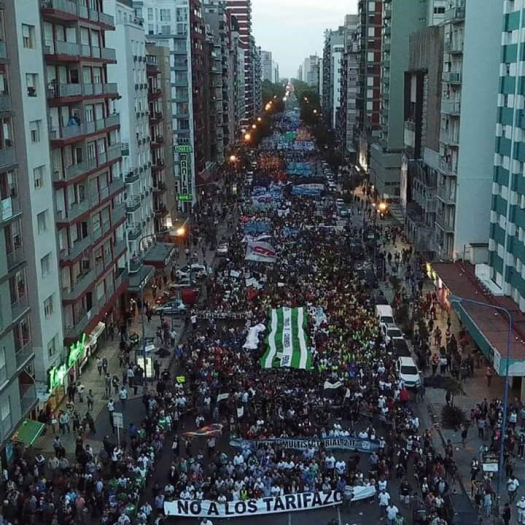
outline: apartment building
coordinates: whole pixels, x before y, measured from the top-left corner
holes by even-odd
[[[437,184],[438,207],[436,217],[435,239],[437,255],[444,260],[462,258],[467,245],[473,243],[487,243],[489,233],[491,188],[493,176],[492,168],[495,144],[494,135],[497,119],[498,74],[500,70],[502,5],[488,0],[474,1],[451,0],[445,13],[444,32],[444,41],[439,173]],[[474,202],[476,207],[475,213],[472,208]]]
[[[23,135],[23,126],[19,130],[22,119],[14,110],[20,108],[20,93],[14,92],[19,83],[10,62],[16,63],[18,51],[17,33],[13,30],[14,15],[12,5],[6,14],[3,3],[0,7],[0,31],[2,43],[0,47],[0,109],[2,122],[0,140],[0,351],[0,445],[2,464],[6,464],[5,446],[10,447],[9,439],[34,407],[37,401],[35,382],[35,354],[32,321],[38,322],[39,314],[31,309],[35,296],[31,297],[30,273],[36,270],[29,265],[32,249],[31,240],[33,236],[31,220],[33,216],[32,208],[28,206],[26,197],[29,193],[26,161],[22,147],[18,147],[17,141],[18,135]],[[45,335],[36,325],[37,342]],[[59,318],[58,329],[60,335],[61,327]],[[57,341],[57,351],[61,342]]]
[[[344,38],[344,27],[340,26],[337,30],[327,30],[325,33],[325,41],[323,53],[323,92],[322,105],[324,116],[330,128],[337,129],[339,111],[343,100],[342,94],[343,80]]]
[[[357,31],[359,35],[358,43],[359,57],[359,82],[356,105],[356,130],[355,134],[357,167],[368,173],[370,161],[370,145],[380,137],[380,110],[382,43],[382,21],[383,9],[381,0],[372,1],[366,0],[359,0],[358,9],[359,22]]]
[[[262,72],[261,51],[260,47],[256,46],[255,40],[252,36],[253,64],[253,88],[254,110],[253,116],[255,116],[262,111]]]
[[[378,139],[370,146],[370,181],[375,187],[377,194],[383,199],[399,199],[400,193],[400,179],[401,155],[404,144],[403,138],[404,112],[403,106],[405,73],[408,67],[409,53],[409,35],[413,32],[426,27],[426,4],[422,2],[408,2],[401,0],[383,0],[382,7],[382,37],[381,94],[379,133]]]
[[[262,76],[262,80],[267,80],[273,83],[273,62],[272,53],[268,51],[261,50],[261,62]]]

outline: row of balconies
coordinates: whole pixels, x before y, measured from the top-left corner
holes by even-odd
[[[52,82],[48,86],[47,95],[49,99],[60,98],[90,97],[99,95],[101,96],[108,95],[115,98],[118,97],[118,88],[116,83],[107,83],[103,84],[99,83],[94,84],[90,83],[60,84]]]
[[[61,12],[67,15],[72,15],[88,21],[102,24],[111,29],[115,29],[114,21],[114,17],[102,12],[90,9],[86,6],[72,0],[41,0],[41,7],[46,15],[45,10],[51,10]]]
[[[86,159],[63,169],[54,169],[53,180],[56,182],[67,182],[81,175],[92,171],[100,167],[121,157],[122,153],[122,145],[119,143],[108,148],[108,151],[97,153],[97,157],[95,158]]]
[[[50,140],[67,140],[75,138],[81,140],[83,136],[91,135],[95,133],[101,133],[109,128],[117,126],[120,124],[120,119],[118,113],[105,118],[89,122],[83,122],[75,126],[75,124],[57,127],[50,127],[49,131],[50,135]]]
[[[113,49],[102,47],[98,47],[70,42],[51,40],[44,40],[44,54],[51,56],[61,56],[68,57],[75,61],[83,59],[97,59],[112,62],[116,62],[116,51]]]

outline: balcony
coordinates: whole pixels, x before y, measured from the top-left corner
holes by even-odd
[[[127,142],[121,144],[121,155],[124,156],[129,156],[130,152],[130,150],[129,143]]]
[[[444,49],[445,53],[452,54],[459,54],[463,53],[463,41],[453,40],[451,41],[445,41],[444,44]]]
[[[452,147],[458,148],[459,144],[459,130],[452,131],[450,130],[447,131],[441,128],[441,132],[440,141]]]
[[[117,289],[129,278],[128,271],[124,269],[121,270],[119,274],[115,277],[115,288]]]
[[[167,188],[165,182],[161,181],[160,182],[156,182],[158,183],[153,187],[153,191],[159,193],[165,192]]]
[[[454,175],[454,177],[457,173],[457,161],[447,160],[446,159],[442,157],[440,160],[439,166],[441,171],[447,175]]]
[[[5,198],[0,201],[0,226],[2,226],[9,221],[21,215],[21,211],[20,204],[18,196],[14,192],[13,196]]]
[[[162,94],[162,90],[158,88],[152,88],[148,93],[148,97],[150,100],[154,100],[159,98]],[[185,85],[187,86],[187,81]]]
[[[44,40],[44,53],[49,59],[61,61],[73,62],[77,62],[84,59],[98,60],[110,63],[116,63],[116,53],[115,49],[104,48],[70,42],[54,40]]]
[[[23,246],[18,246],[9,253],[6,254],[7,266],[7,271],[11,271],[19,265],[25,261],[25,256]]]
[[[126,204],[127,203],[123,202],[114,207],[111,213],[112,219],[112,225],[114,225],[122,221],[126,216]]]
[[[76,60],[80,59],[80,53],[81,49],[79,43],[50,40],[44,40],[44,55],[64,57],[64,59],[70,58]]]
[[[442,187],[438,187],[436,194],[439,199],[443,202],[448,205],[453,205],[456,203],[456,199],[455,190],[450,188],[448,188],[445,186],[440,186]]]
[[[443,81],[447,83],[454,84],[460,84],[462,81],[462,76],[461,72],[443,72]]]
[[[150,123],[151,124],[156,124],[163,120],[163,114],[160,112],[152,112],[149,117]]]
[[[12,322],[15,323],[22,317],[29,312],[29,302],[27,293],[22,296],[15,302],[11,304],[11,312]]]
[[[12,111],[11,95],[7,94],[0,94],[0,113],[4,113]]]
[[[448,99],[442,99],[441,108],[441,112],[453,116],[459,116],[461,111],[461,102]]]
[[[166,215],[168,212],[168,210],[165,204],[160,204],[159,206],[155,207],[154,211],[155,215],[162,216]]]
[[[114,18],[108,14],[94,10],[89,9],[85,6],[70,0],[41,0],[41,4],[44,17],[69,21],[74,21],[80,18],[102,25],[111,30],[115,30]]]
[[[50,128],[49,132],[51,141],[69,141],[73,142],[94,134],[107,132],[107,130],[120,124],[120,119],[118,114],[114,114],[104,119],[89,122],[85,122],[75,126],[75,124]]]
[[[131,184],[135,182],[140,179],[140,174],[138,169],[134,169],[126,174],[125,179],[126,184]]]
[[[128,229],[128,240],[133,241],[139,239],[142,234],[142,224],[140,223],[133,223]]]
[[[12,166],[16,163],[16,157],[15,148],[11,145],[7,146],[1,149],[0,150],[0,170],[3,170]],[[6,143],[12,144],[12,142],[7,138]]]
[[[160,74],[161,72],[157,64],[153,64],[149,63],[147,65],[147,75],[150,76],[155,76]]]
[[[158,161],[153,164],[152,165],[152,172],[156,173],[163,169],[165,166],[164,160],[160,159]]]
[[[460,6],[449,9],[445,11],[445,15],[444,17],[446,22],[453,23],[462,23],[465,18],[465,6]]]
[[[15,356],[16,360],[17,370],[19,370],[26,366],[29,361],[34,357],[34,353],[32,345],[32,341],[29,339],[24,342],[22,347],[16,351]]]
[[[60,251],[60,259],[63,261],[69,261],[74,259],[92,245],[92,239],[90,235],[88,235],[82,239],[75,241],[73,245],[70,249],[65,248]]]
[[[54,182],[68,182],[82,175],[85,175],[105,165],[106,163],[114,161],[121,158],[122,145],[119,143],[112,146],[105,152],[98,153],[98,158],[91,158],[72,165],[62,170],[58,169],[54,170]]]
[[[123,238],[123,239],[117,242],[114,246],[114,251],[113,249],[114,257],[119,256],[123,252],[125,251],[127,247],[127,243],[125,238]]]
[[[75,220],[91,208],[91,204],[89,199],[85,199],[80,202],[74,203],[66,210],[57,210],[57,223],[66,223],[71,222]]]
[[[36,392],[36,388],[34,384],[27,387],[21,394],[20,402],[21,412],[22,417],[24,417],[33,409],[36,404],[38,400]]]
[[[62,297],[63,301],[75,301],[81,297],[96,278],[95,269],[91,269],[79,274],[75,283],[68,287],[64,287],[62,291]]]
[[[437,226],[442,230],[447,233],[454,233],[454,220],[450,218],[446,218],[444,214],[437,213],[435,221]]]
[[[105,96],[113,98],[118,97],[118,89],[116,83],[98,83],[94,84],[90,83],[62,84],[52,83],[48,85],[47,96],[49,100],[65,98],[70,100],[65,101],[65,103],[69,103],[74,99],[81,99],[85,97],[103,97]]]
[[[140,208],[141,204],[141,197],[139,196],[135,196],[128,198],[126,201],[126,212],[131,213],[135,211]]]
[[[164,142],[164,140],[163,136],[161,136],[157,135],[153,140],[152,138],[151,147],[154,148],[158,148],[162,146]]]

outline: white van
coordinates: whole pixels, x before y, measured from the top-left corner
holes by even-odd
[[[375,312],[376,316],[381,324],[388,326],[394,326],[395,328],[395,323],[393,311],[390,305],[375,305]]]

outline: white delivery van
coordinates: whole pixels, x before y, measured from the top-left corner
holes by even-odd
[[[388,326],[395,326],[394,314],[392,308],[388,305],[376,305],[375,310],[376,316],[381,324]]]

